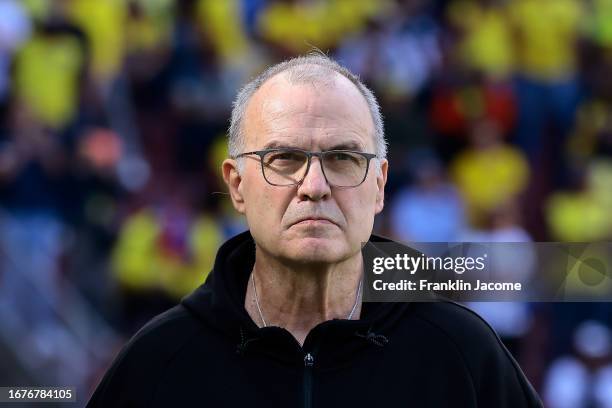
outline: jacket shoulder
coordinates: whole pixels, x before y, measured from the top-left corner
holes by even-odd
[[[93,394],[87,406],[92,407],[115,406],[119,407],[143,404],[151,399],[165,368],[175,355],[203,328],[182,305],[178,305],[155,317],[142,327],[127,343],[119,352]]]
[[[165,340],[172,340],[172,342],[176,342],[178,338],[186,338],[196,330],[200,328],[194,316],[182,305],[178,304],[170,309],[154,317],[141,328],[130,340],[127,344],[127,346],[138,343],[141,346],[151,345],[154,346]]]
[[[436,328],[444,335],[457,344],[463,346],[469,346],[475,343],[479,343],[477,347],[481,348],[485,345],[497,347],[502,345],[501,341],[495,332],[488,323],[472,310],[458,303],[450,301],[437,301],[431,302],[418,303],[415,309],[415,315],[420,319],[428,323]]]
[[[516,398],[519,406],[538,407],[542,406],[537,394],[523,373],[516,361],[504,345],[499,337],[490,325],[476,313],[465,306],[451,301],[441,301],[416,304],[415,316],[445,339],[447,344],[457,352],[471,376],[472,382],[479,396],[485,400],[492,396],[488,393],[512,394],[512,398]]]

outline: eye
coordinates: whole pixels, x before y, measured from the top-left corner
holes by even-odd
[[[275,152],[277,153],[272,153],[270,156],[270,161],[297,161],[301,160],[301,155],[295,152]]]
[[[338,160],[351,160],[354,158],[350,155],[345,153],[336,153],[335,155],[335,159]]]
[[[305,162],[306,156],[300,152],[294,151],[274,151],[269,153],[265,156],[264,161],[267,166],[294,166],[300,165]]]
[[[331,160],[339,162],[342,161],[349,161],[357,163],[359,162],[359,158],[355,154],[344,152],[331,152],[328,156]]]

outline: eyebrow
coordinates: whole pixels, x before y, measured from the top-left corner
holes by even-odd
[[[295,146],[291,146],[286,144],[286,143],[274,140],[272,140],[265,144],[261,150],[271,149],[278,148],[287,148],[291,149],[292,148],[296,148]]]
[[[362,147],[359,143],[352,141],[347,141],[349,142],[345,142],[334,145],[330,148],[326,150],[346,150],[363,151]]]
[[[348,150],[361,151],[363,150],[362,146],[358,143],[354,141],[349,141],[336,144],[324,150]],[[292,149],[296,149],[305,150],[300,147],[289,145],[284,142],[273,140],[265,144],[262,150],[271,149],[281,148]]]

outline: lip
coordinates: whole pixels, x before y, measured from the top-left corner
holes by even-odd
[[[335,225],[335,223],[329,219],[328,218],[314,217],[310,217],[308,218],[304,218],[297,221],[292,225],[301,225],[320,224],[326,224]]]

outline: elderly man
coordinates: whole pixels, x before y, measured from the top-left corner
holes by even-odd
[[[204,284],[175,307],[152,320],[122,350],[90,400],[89,407],[159,407],[182,406],[227,407],[540,407],[539,399],[517,365],[491,329],[475,314],[453,303],[363,303],[363,242],[386,240],[371,235],[375,215],[382,210],[388,167],[382,121],[375,97],[353,74],[328,58],[319,54],[296,58],[271,67],[241,90],[234,105],[230,130],[230,158],[223,163],[223,173],[235,209],[245,215],[250,230],[231,239],[220,248],[212,273]]]

